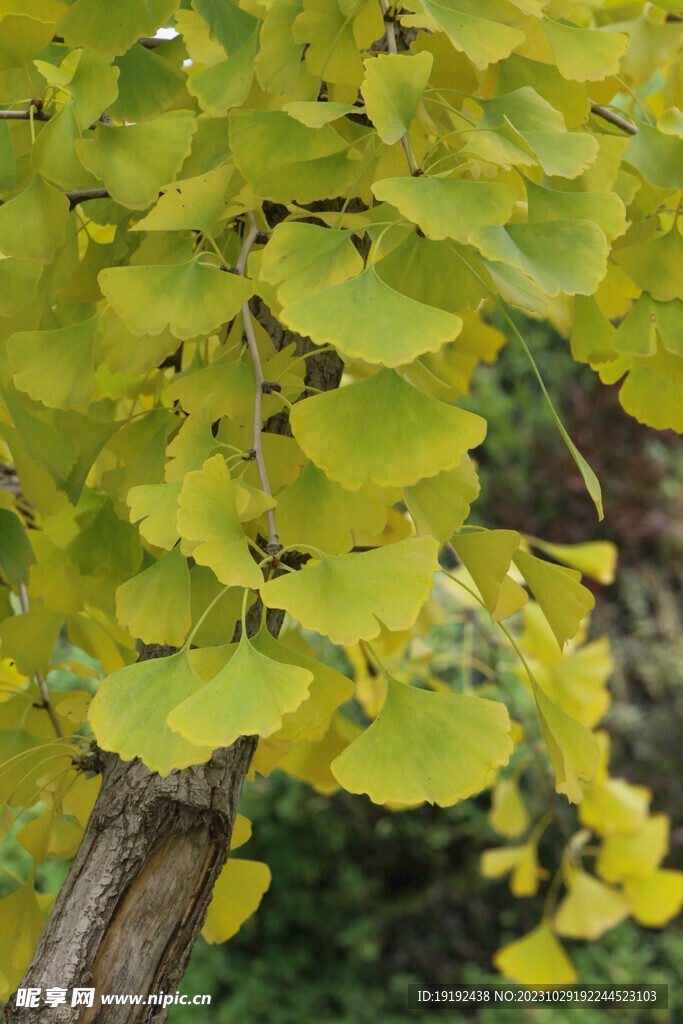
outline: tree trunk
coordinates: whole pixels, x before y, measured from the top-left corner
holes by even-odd
[[[98,1005],[100,995],[112,993],[140,995],[174,993],[187,967],[193,947],[201,931],[216,880],[227,859],[241,789],[257,745],[257,737],[240,737],[230,748],[218,750],[208,763],[172,773],[164,780],[136,760],[122,763],[118,756],[95,751],[92,767],[103,772],[102,786],[79,849],[20,987],[41,989],[41,1004],[36,1008],[16,1007],[16,994],[5,1004],[5,1024],[75,1024],[163,1024],[169,1012],[164,1006]],[[307,359],[306,383],[327,391],[339,386],[343,365],[337,354],[330,352]],[[93,1008],[72,1008],[69,1004],[56,1007],[42,1005],[46,988],[96,988]],[[294,340],[298,351],[311,351],[311,341],[281,329],[262,305],[258,309],[278,349]],[[256,632],[262,614],[259,601],[246,616],[248,633]],[[267,612],[269,631],[277,637],[282,623],[282,612]],[[143,659],[167,655],[171,649],[151,646],[142,655]],[[288,422],[281,418],[265,427],[272,432],[288,432]]]

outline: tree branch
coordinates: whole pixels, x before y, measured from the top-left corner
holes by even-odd
[[[26,121],[31,120],[31,110],[0,110],[0,120],[9,120]],[[55,115],[43,111],[33,107],[33,112],[32,114],[33,120],[42,121],[48,121]]]
[[[93,188],[63,193],[69,201],[70,205],[70,209],[74,209],[76,206],[85,201],[97,199],[110,198],[110,193],[104,188]]]
[[[626,132],[631,135],[636,135],[638,131],[637,127],[626,120],[611,109],[600,104],[595,104],[591,103],[591,112],[595,115],[601,118]]]
[[[155,37],[145,36],[138,39],[137,43],[148,49],[153,49],[170,40],[164,37]],[[61,44],[65,43],[64,37],[53,35],[52,42]]]
[[[262,405],[265,382],[248,301],[242,305],[242,315],[243,327],[252,364],[255,381],[253,432],[253,449],[263,491],[271,497],[271,491],[262,448],[262,430],[263,424]],[[255,218],[253,212],[249,211],[246,216],[249,228],[244,238],[236,266],[237,272],[240,276],[245,276],[246,264],[249,253],[259,234]],[[275,555],[280,547],[274,511],[270,508],[267,512],[268,530],[268,538],[267,553]]]

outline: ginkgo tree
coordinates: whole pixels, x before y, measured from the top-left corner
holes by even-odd
[[[607,737],[596,728],[609,702],[607,641],[584,638],[593,595],[580,576],[609,581],[614,550],[600,541],[566,549],[516,531],[468,525],[487,422],[458,405],[479,362],[494,362],[505,340],[490,318],[506,321],[511,344],[520,344],[601,519],[601,485],[559,420],[513,311],[550,323],[579,360],[619,387],[624,410],[654,428],[683,429],[680,204],[683,168],[680,5],[557,0],[168,0],[0,0],[0,429],[6,486],[0,493],[0,788],[2,833],[12,832],[34,860],[75,857],[54,909],[29,872],[4,901],[0,938],[0,989],[8,1022],[29,1019],[10,995],[19,984],[142,993],[175,990],[200,930],[209,942],[225,941],[256,908],[269,884],[268,866],[227,854],[249,840],[250,826],[236,810],[244,778],[284,771],[328,794],[341,786],[398,812],[426,801],[447,807],[492,787],[491,824],[511,844],[484,852],[482,872],[510,876],[515,895],[532,895],[547,872],[536,859],[545,820],[531,822],[522,792],[528,756],[545,758],[558,794],[578,808],[577,831],[568,841],[548,910],[536,929],[495,955],[498,968],[513,980],[562,983],[576,977],[560,937],[595,938],[629,914],[649,927],[663,924],[682,903],[682,876],[663,867],[669,820],[649,811],[650,791],[610,776]],[[456,693],[431,670],[426,634],[444,607],[482,616],[520,655],[517,697],[483,683]],[[342,646],[354,668],[354,681],[322,662],[302,630]],[[108,1006],[107,1021],[164,1020],[167,1011]],[[46,1009],[54,1022],[74,1019],[67,1005]],[[595,872],[581,860],[592,836]]]

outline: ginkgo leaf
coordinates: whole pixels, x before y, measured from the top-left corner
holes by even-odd
[[[225,209],[226,203],[226,194],[233,169],[228,165],[222,165],[204,174],[177,182],[163,189],[163,194],[151,212],[129,228],[134,231],[170,231],[195,230],[210,231]]]
[[[554,21],[547,16],[542,19],[542,26],[548,40],[560,72],[566,79],[580,81],[600,81],[611,75],[617,75],[620,70],[620,59],[625,53],[629,44],[628,35],[596,29],[587,29]]]
[[[528,203],[528,223],[535,223],[572,219],[592,221],[600,227],[609,243],[626,231],[626,209],[619,196],[611,192],[573,192],[550,189],[526,179],[525,184]]]
[[[130,509],[130,522],[140,522],[139,531],[141,536],[151,544],[170,551],[175,545],[179,537],[176,524],[178,507],[178,500],[183,482],[177,482],[135,486],[129,490],[126,499]]]
[[[380,54],[365,61],[365,76],[361,89],[368,115],[383,142],[390,145],[398,141],[409,129],[430,76],[433,58],[430,53],[424,51],[416,54]]]
[[[624,892],[629,902],[630,912],[638,923],[651,928],[660,928],[678,915],[683,905],[683,872],[662,868],[644,877],[624,879]]]
[[[210,758],[213,748],[195,746],[167,727],[166,718],[172,709],[202,687],[201,681],[193,671],[188,660],[187,651],[183,650],[173,656],[138,662],[116,671],[102,683],[90,706],[88,718],[100,748],[117,753],[124,761],[139,757],[149,768],[164,777],[174,770],[205,762]]]
[[[676,298],[683,299],[683,288],[677,268],[681,250],[681,235],[680,230],[675,223],[665,234],[658,232],[636,246],[626,247],[615,252],[615,260],[641,289],[648,292],[654,299],[663,302],[668,302]],[[0,248],[2,248],[2,239],[0,235]],[[0,218],[3,211],[0,207]]]
[[[245,44],[227,59],[192,76],[188,82],[188,92],[196,97],[202,110],[211,116],[223,117],[229,109],[240,106],[247,97],[251,88],[254,69],[254,62],[259,34],[255,32]]]
[[[433,0],[422,0],[421,6],[431,21],[436,23],[447,35],[455,49],[465,53],[476,67],[482,69],[505,58],[520,44],[524,42],[524,32],[497,19],[495,6],[491,12],[491,19],[485,16],[489,12],[490,2],[474,6],[463,0],[443,0],[439,4]],[[421,17],[413,18],[409,16],[401,19],[404,25],[423,24]]]
[[[319,128],[350,113],[358,114],[361,108],[352,104],[327,100],[329,101],[324,102],[310,101],[291,101],[284,104],[283,109],[294,119],[311,128]],[[263,45],[263,32],[260,40]]]
[[[27,584],[29,579],[29,569],[31,564],[35,564],[36,559],[25,529],[18,515],[9,509],[1,508],[0,513],[0,570],[4,578],[11,586],[18,587],[22,584]]]
[[[452,543],[456,552],[471,575],[489,612],[494,612],[499,599],[500,586],[510,567],[513,556],[519,547],[520,535],[514,530],[488,530],[468,533],[453,539]]]
[[[578,631],[581,621],[595,605],[595,600],[589,590],[580,583],[581,574],[576,570],[546,562],[520,549],[514,556],[515,563],[525,579],[551,627],[561,651],[565,642],[573,638]]]
[[[422,606],[427,599],[433,583],[438,545],[432,538],[413,538],[363,553],[332,556],[322,554],[314,565],[269,581],[261,587],[261,597],[266,607],[284,608],[305,627],[329,636],[333,643],[352,645],[360,639],[370,640],[379,635],[382,623],[390,630],[406,629],[413,625]]]
[[[407,218],[418,225],[427,237],[436,240],[451,238],[467,243],[469,234],[480,227],[505,224],[510,219],[516,200],[516,191],[508,185],[491,182],[429,177],[424,175],[419,177],[388,178],[372,184],[372,192],[378,200],[392,204]]]
[[[661,131],[661,118],[657,130],[644,121],[637,121],[637,134],[631,137],[625,160],[639,171],[647,182],[658,188],[683,188],[683,174],[681,170],[681,161],[683,154],[683,139],[674,135],[669,136]]]
[[[417,302],[395,291],[381,280],[374,267],[370,267],[357,276],[297,300],[283,309],[281,318],[285,325],[300,334],[311,336],[318,344],[334,344],[346,357],[362,359],[367,362],[393,367],[408,363],[427,351],[437,351],[446,342],[455,339],[462,328],[462,320],[452,314]]]
[[[645,878],[658,869],[669,848],[669,837],[670,825],[669,818],[664,814],[656,814],[649,818],[637,831],[627,834],[612,834],[604,838],[596,863],[596,870],[605,881],[615,883],[628,878]]]
[[[162,186],[174,178],[190,152],[192,137],[197,129],[197,122],[189,111],[173,111],[143,124],[114,126],[98,123],[94,138],[76,142],[75,147],[82,164],[98,178],[116,201],[131,209],[145,209],[156,199]]]
[[[177,6],[177,0],[146,0],[142,4],[137,0],[122,0],[114,7],[106,0],[76,0],[57,22],[57,29],[68,45],[74,47],[81,46],[114,54],[124,53],[141,36],[153,36],[159,26],[165,23]]]
[[[526,590],[507,574],[501,581],[498,600],[494,609],[490,614],[494,622],[501,622],[515,614],[526,606],[529,598]]]
[[[158,335],[169,325],[172,334],[181,341],[207,334],[234,317],[253,292],[250,282],[233,274],[222,273],[218,268],[203,264],[194,259],[187,263],[178,265],[138,266],[111,267],[102,271],[98,279],[104,296],[132,333],[141,336],[147,334]]]
[[[609,541],[599,541],[576,544],[557,544],[531,538],[533,545],[556,560],[605,585],[614,582],[618,553],[616,545]]]
[[[83,829],[78,825],[55,813],[56,808],[52,807],[23,826],[16,836],[17,840],[31,855],[37,863],[42,863],[48,858],[56,857],[64,859],[73,858],[83,837]]]
[[[35,951],[37,944],[54,901],[54,896],[35,890],[35,865],[25,881],[20,887],[0,901],[0,957],[7,982],[5,990],[1,990],[3,999],[8,998],[12,991],[19,985]],[[0,973],[0,984],[3,977]]]
[[[411,804],[426,802],[449,806],[483,789],[493,768],[506,764],[512,751],[507,710],[503,704],[460,694],[436,693],[407,686],[389,677],[385,702],[375,721],[331,764],[332,772],[343,787],[350,792],[367,793],[373,802]]]
[[[567,653],[550,664],[536,667],[535,674],[544,691],[572,716],[588,728],[594,728],[604,715],[609,705],[610,695],[606,685],[614,667],[607,638],[602,638]]]
[[[295,405],[289,418],[295,438],[308,457],[332,479],[353,490],[359,489],[369,478],[381,486],[412,486],[422,479],[457,466],[467,451],[481,444],[486,434],[486,422],[481,417],[430,398],[404,381],[400,375],[388,369],[382,369],[373,377],[329,393],[310,398]]]
[[[554,926],[558,934],[566,937],[595,940],[622,921],[629,913],[629,903],[623,894],[611,888],[582,870],[572,870],[567,874],[568,893],[559,904],[553,920]]]
[[[357,537],[373,536],[381,532],[386,522],[387,510],[375,499],[370,486],[354,492],[346,491],[309,462],[293,483],[279,492],[277,499],[277,522],[280,539],[284,546],[296,546],[297,541],[317,547],[332,555],[350,551]]]
[[[310,658],[277,641],[264,626],[253,640],[253,646],[261,653],[278,662],[308,670],[314,676],[308,695],[294,711],[284,714],[282,718],[282,724],[275,737],[284,740],[303,738],[308,739],[321,739],[327,730],[330,719],[336,709],[353,696],[354,686],[352,682],[319,659]]]
[[[494,965],[502,974],[521,985],[564,985],[573,984],[578,978],[577,972],[562,946],[553,933],[550,923],[544,922],[529,933],[497,951],[493,958]]]
[[[99,324],[99,315],[79,323],[54,330],[17,332],[8,339],[8,353],[14,373],[13,381],[18,390],[25,392],[48,407],[65,409],[87,404],[93,399],[96,389],[93,352],[96,332]]]
[[[516,838],[525,832],[529,825],[529,814],[520,792],[519,786],[514,777],[498,779],[492,793],[492,805],[488,817],[489,822],[496,831],[510,838]]]
[[[478,497],[480,490],[479,480],[469,457],[465,455],[456,467],[420,481],[413,486],[405,489],[404,499],[409,512],[415,522],[418,532],[430,534],[443,543],[450,540],[454,533],[460,530],[469,514],[471,503]]]
[[[257,588],[263,581],[262,574],[252,556],[238,515],[236,489],[222,455],[216,455],[204,462],[203,469],[187,473],[178,499],[179,507],[177,523],[181,537],[198,543],[192,553],[196,563],[210,567],[223,584]]]
[[[522,224],[511,224],[506,227],[482,227],[470,233],[469,240],[489,260],[507,264],[529,276],[551,297],[563,293],[589,295],[596,291],[607,270],[608,245],[602,231],[594,222],[575,219]]]
[[[260,279],[277,287],[279,300],[284,305],[305,297],[316,291],[330,287],[358,274],[362,270],[363,260],[350,239],[352,232],[327,229],[317,225],[289,221],[276,226],[262,256],[259,271]]]
[[[81,138],[81,133],[71,100],[67,100],[57,114],[45,125],[37,139],[32,152],[32,166],[45,180],[64,190],[86,187],[90,177],[76,154],[76,144]]]
[[[594,734],[574,719],[546,695],[540,686],[535,685],[533,691],[543,731],[555,776],[557,793],[565,794],[571,803],[580,803],[582,799],[581,781],[590,782],[595,776],[598,765],[598,746]]]
[[[317,792],[328,795],[339,790],[340,786],[330,769],[331,762],[361,733],[361,729],[342,714],[335,714],[329,727],[322,738],[316,741],[304,739],[288,744],[288,749],[278,754],[276,766],[280,770],[309,785]]]
[[[299,666],[276,661],[258,651],[243,633],[233,655],[223,668],[206,685],[173,708],[167,718],[169,728],[194,744],[215,747],[228,747],[241,735],[269,736],[281,727],[283,715],[293,712],[306,699],[314,674]]]
[[[34,56],[47,46],[52,36],[52,26],[47,21],[29,16],[29,14],[22,6],[17,12],[7,12],[5,7],[0,13],[1,22],[0,29],[0,70],[26,67]]]
[[[188,566],[178,546],[149,567],[120,586],[116,593],[116,607],[118,622],[146,644],[156,643],[179,647],[183,644],[191,626],[190,601],[190,582]]]
[[[249,860],[236,859],[231,857],[226,864],[217,878],[201,934],[209,944],[225,942],[238,932],[241,926],[258,908],[265,893],[270,886],[271,872],[266,864]]]
[[[35,607],[22,614],[9,616],[0,622],[0,643],[2,647],[3,657],[9,657],[15,662],[20,672],[29,677],[35,676],[36,672],[47,673],[63,622],[63,616],[51,610]]]
[[[0,316],[12,316],[34,298],[43,272],[43,267],[37,263],[11,258],[0,258]]]
[[[480,862],[480,870],[483,878],[499,878],[511,873],[510,886],[511,892],[518,898],[533,896],[538,890],[540,879],[547,877],[547,873],[539,866],[537,846],[535,842],[528,842],[519,846],[490,849],[483,851]]]
[[[19,195],[0,205],[0,253],[45,265],[51,263],[57,248],[62,244],[69,211],[69,199],[36,175],[31,182]]]
[[[405,240],[375,265],[381,279],[397,291],[429,306],[435,306],[450,312],[461,312],[476,308],[487,294],[487,290],[480,277],[478,278],[464,258],[461,248],[454,243],[433,241],[412,231]]]
[[[596,779],[595,783],[584,788],[584,798],[579,808],[580,821],[598,834],[605,836],[613,834],[631,834],[638,831],[646,822],[652,794],[648,787],[634,786],[621,779],[607,778]]]

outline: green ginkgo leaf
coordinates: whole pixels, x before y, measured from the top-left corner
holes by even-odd
[[[258,36],[256,32],[249,41],[226,60],[214,66],[198,72],[188,80],[188,92],[197,98],[199,105],[204,112],[213,117],[224,117],[227,111],[242,104],[247,97],[251,88],[254,69],[254,62],[258,40]]]
[[[418,225],[424,234],[434,240],[452,238],[465,243],[470,233],[480,227],[505,224],[510,219],[516,200],[516,191],[508,185],[495,183],[420,176],[416,178],[408,177],[384,179],[372,185],[372,191],[376,198],[393,205],[407,218]]]
[[[147,644],[156,643],[179,647],[184,643],[191,626],[190,597],[190,577],[186,560],[181,553],[180,548],[176,547],[145,570],[118,587],[116,594],[116,612],[119,623],[135,637]]]
[[[557,22],[546,16],[541,23],[560,71],[564,78],[581,82],[590,81],[600,81],[611,75],[617,75],[620,70],[620,60],[628,48],[629,40],[627,35],[603,30],[582,28]]]
[[[262,256],[259,271],[259,279],[278,287],[278,300],[284,305],[305,297],[316,291],[328,288],[358,274],[363,269],[363,260],[350,239],[352,232],[333,230],[316,225],[289,221],[276,226]]]
[[[110,117],[118,123],[136,123],[153,118],[186,100],[186,75],[158,52],[137,44],[115,59],[114,64],[119,71],[118,96],[108,110]]]
[[[539,685],[534,685],[533,691],[545,739],[556,780],[556,791],[567,796],[568,800],[573,803],[581,803],[582,793],[580,782],[591,782],[597,772],[599,751],[597,740],[592,732],[573,718],[562,708],[548,697]]]
[[[43,273],[43,268],[40,264],[28,261],[10,258],[0,259],[0,316],[11,316],[21,309],[35,297],[40,279]]]
[[[519,224],[510,224],[505,227],[487,227],[476,229],[468,239],[487,259],[507,264],[529,276],[551,298],[561,293],[589,295],[596,291],[607,270],[608,246],[603,232],[596,224],[586,220],[554,220],[546,222]]]
[[[19,195],[0,206],[0,251],[6,255],[43,264],[51,263],[57,248],[62,244],[69,211],[69,203],[66,197],[47,183],[39,176],[35,176],[29,185]]]
[[[276,661],[257,650],[243,633],[232,657],[212,680],[173,709],[167,719],[169,728],[194,744],[221,747],[228,747],[241,735],[269,736],[281,727],[283,715],[293,712],[306,699],[314,674],[299,666]]]
[[[450,540],[454,533],[460,530],[469,514],[471,504],[477,497],[480,491],[479,481],[469,456],[465,456],[455,468],[422,480],[412,487],[405,489],[404,500],[419,532],[430,534],[443,543]]]
[[[595,605],[595,601],[590,591],[580,583],[581,573],[576,570],[547,562],[519,549],[514,556],[514,560],[542,610],[556,638],[561,651],[567,640],[572,639],[578,631],[581,621]]]
[[[601,229],[610,243],[626,231],[626,210],[622,201],[614,192],[573,192],[550,189],[538,185],[527,179],[525,185],[528,201],[528,223],[535,223],[572,219],[594,221]]]
[[[217,878],[201,934],[207,943],[212,944],[225,942],[238,932],[241,926],[258,908],[265,893],[270,886],[271,872],[266,864],[255,861],[230,858]]]
[[[294,711],[284,714],[276,737],[283,740],[296,738],[321,739],[327,730],[330,719],[336,709],[352,697],[354,692],[354,683],[321,660],[307,657],[279,642],[270,634],[264,624],[252,642],[257,651],[280,663],[296,666],[310,672],[313,677],[307,697]]]
[[[29,12],[21,9],[18,13],[0,10],[0,72],[9,69],[26,67],[34,56],[46,47],[52,38],[53,28],[49,21],[28,16]]]
[[[426,802],[443,806],[450,806],[482,790],[487,784],[494,769],[507,764],[513,747],[509,734],[510,724],[507,710],[504,704],[477,697],[427,691],[404,685],[389,676],[385,702],[375,721],[332,762],[331,770],[344,789],[353,793],[367,793],[373,802],[411,804]]]
[[[637,134],[632,137],[624,159],[641,173],[645,180],[657,188],[666,189],[672,188],[677,189],[683,188],[683,139],[675,135],[670,135],[642,121],[637,121]]]
[[[180,340],[192,339],[209,333],[234,317],[253,292],[250,282],[233,274],[223,273],[218,268],[206,265],[195,259],[187,263],[176,265],[110,267],[100,273],[98,279],[104,296],[134,335],[158,335],[168,326],[172,334]]]
[[[368,115],[383,142],[390,145],[398,141],[409,129],[429,79],[433,60],[432,54],[424,51],[416,54],[380,54],[365,61],[365,76],[361,89]]]
[[[192,137],[197,129],[197,122],[189,111],[173,111],[143,124],[114,126],[98,123],[94,137],[76,142],[75,147],[79,158],[85,167],[101,181],[114,199],[129,209],[145,209],[156,199],[162,186],[173,180],[190,153]]]
[[[643,242],[615,251],[614,259],[643,291],[647,291],[657,301],[668,302],[676,298],[683,299],[683,284],[678,270],[683,246],[680,229],[676,223],[665,233],[658,232]],[[0,219],[3,213],[0,207]],[[2,242],[0,235],[0,249]]]
[[[198,543],[191,553],[198,564],[210,567],[223,584],[257,588],[264,579],[250,552],[246,536],[243,532],[237,508],[237,491],[222,455],[216,455],[205,462],[201,470],[187,473],[179,496],[178,527],[181,537]]]
[[[76,144],[81,138],[81,132],[71,100],[67,100],[59,111],[44,127],[37,138],[32,150],[31,162],[34,170],[46,180],[63,190],[83,188],[92,181],[76,154]]]
[[[316,101],[291,101],[284,104],[283,108],[289,116],[310,128],[319,128],[350,113],[359,114],[362,108],[351,104],[333,101],[320,102]],[[263,44],[263,34],[260,40]]]
[[[111,65],[111,59],[109,55],[89,50],[77,50],[72,54],[68,54],[59,69],[40,60],[34,63],[49,83],[65,89],[73,100],[73,110],[79,129],[84,130],[94,123],[102,113],[114,103],[118,94],[119,67]]]
[[[286,326],[300,334],[311,336],[318,344],[334,344],[345,356],[392,367],[408,363],[427,351],[437,351],[445,342],[454,340],[462,328],[462,320],[446,311],[424,305],[393,290],[377,274],[373,265],[358,276],[297,300],[283,309],[281,317]]]
[[[157,335],[152,335],[147,332],[140,336],[132,333],[121,318],[110,307],[101,314],[100,327],[97,342],[98,354],[113,373],[127,373],[133,376],[141,375],[158,366],[168,356],[178,349],[178,339],[173,336],[167,328]]]
[[[284,546],[296,546],[297,541],[317,547],[331,554],[340,554],[350,551],[357,537],[371,537],[381,533],[387,519],[387,511],[375,498],[370,487],[352,492],[344,489],[309,462],[294,482],[279,492],[277,500],[277,522],[280,539]]]
[[[233,169],[228,165],[221,165],[205,174],[177,182],[164,188],[163,194],[153,209],[143,219],[132,225],[130,231],[174,231],[193,230],[210,231],[225,209],[226,203],[226,193]]]
[[[70,47],[82,46],[89,49],[102,50],[112,54],[122,54],[132,46],[140,36],[154,36],[158,27],[165,23],[178,5],[178,0],[145,0],[144,4],[136,0],[121,0],[114,6],[107,0],[75,0],[58,21],[56,29]]]
[[[517,28],[498,20],[496,7],[488,0],[475,6],[464,0],[443,0],[439,3],[429,0],[422,0],[421,6],[430,20],[443,29],[455,49],[466,54],[477,68],[484,69],[489,65],[502,60],[525,40],[524,33]],[[406,25],[425,24],[419,14],[417,18],[405,17],[401,21]],[[485,17],[490,10],[491,18]]]
[[[487,293],[486,287],[462,257],[464,250],[454,242],[436,242],[412,231],[405,240],[377,263],[376,267],[379,277],[395,290],[429,306],[434,306],[453,313],[477,308]]]
[[[351,490],[357,490],[369,479],[382,486],[412,486],[420,480],[456,466],[468,450],[481,444],[486,434],[486,422],[480,417],[429,397],[406,382],[394,371],[383,369],[367,380],[297,403],[291,413],[290,420],[295,438],[308,457],[331,478]]]
[[[382,624],[390,630],[408,629],[413,625],[432,588],[434,573],[438,567],[437,559],[438,544],[433,538],[413,538],[363,553],[332,556],[321,554],[319,562],[296,573],[290,573],[268,582],[260,588],[264,606],[285,609],[306,628],[329,636],[332,642],[349,646],[361,639],[370,640],[379,635]]]
[[[519,547],[520,535],[516,530],[482,530],[461,535],[453,539],[452,543],[459,557],[472,577],[486,606],[490,613],[494,612],[499,601],[501,584],[510,567],[513,556]]]
[[[14,373],[13,381],[16,388],[49,407],[65,409],[87,404],[93,399],[96,389],[93,350],[100,317],[96,316],[68,327],[45,331],[31,331],[14,333],[8,340],[8,353]]]
[[[12,586],[17,588],[22,584],[28,584],[30,565],[35,563],[36,559],[25,529],[19,517],[10,509],[2,508],[0,512],[0,570],[5,580]]]
[[[139,757],[149,769],[165,777],[172,771],[208,761],[213,748],[195,746],[167,727],[166,720],[168,713],[203,685],[189,663],[187,649],[172,656],[139,662],[116,671],[102,683],[89,708],[88,719],[100,747],[118,754],[124,761]]]
[[[258,20],[255,15],[242,8],[236,3],[223,0],[193,0],[192,7],[209,26],[211,37],[219,42],[228,54],[232,54],[241,49],[244,44],[249,40],[258,24]]]

